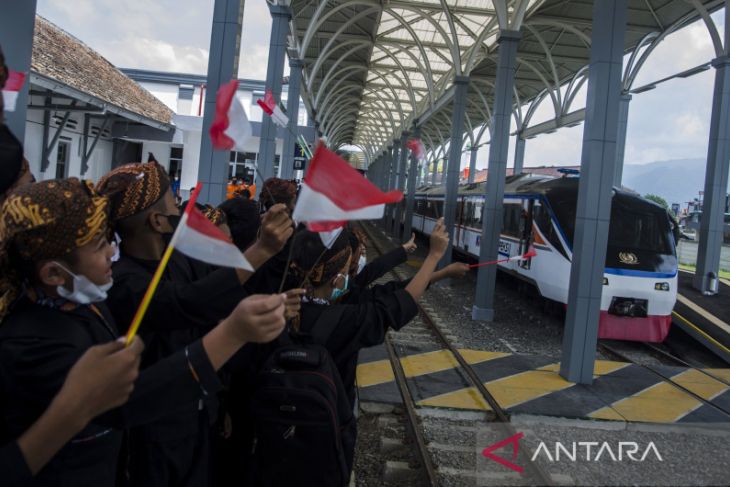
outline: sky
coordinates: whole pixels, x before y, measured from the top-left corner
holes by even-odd
[[[118,67],[202,74],[206,74],[213,8],[212,0],[75,0],[38,0],[38,13],[90,46]],[[642,164],[664,160],[706,157],[714,77],[713,69],[687,79],[680,79],[661,84],[655,90],[635,95],[630,106],[625,164]],[[635,88],[711,60],[715,56],[709,35],[703,23],[696,23],[666,39],[657,49],[639,74]],[[265,0],[246,0],[245,6],[238,77],[264,80],[266,75],[271,19]],[[552,134],[544,134],[527,141],[524,166],[557,165],[579,165],[583,129],[581,125],[573,128],[563,128]],[[479,151],[477,167],[487,167],[488,150],[486,146]],[[723,16],[721,12],[713,16],[719,28],[723,27]],[[510,162],[513,156],[513,142],[510,146]],[[468,153],[461,164],[468,165]]]

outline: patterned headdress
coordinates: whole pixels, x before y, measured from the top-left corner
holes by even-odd
[[[219,208],[206,204],[202,211],[205,217],[210,221],[216,226],[227,223],[227,218],[225,213]]]
[[[162,198],[170,186],[170,181],[163,167],[153,161],[148,163],[131,163],[116,168],[102,177],[97,185],[97,189],[100,194],[110,197],[111,202],[111,218],[114,222],[137,214],[149,208]]]
[[[17,297],[22,283],[17,267],[17,259],[31,262],[62,257],[88,243],[101,234],[108,233],[108,199],[96,194],[90,182],[71,178],[63,180],[51,180],[30,184],[16,189],[7,196],[0,211],[0,319],[5,316],[10,306]]]
[[[316,288],[327,282],[338,274],[351,256],[352,252],[348,242],[347,232],[345,231],[337,238],[331,249],[325,247],[317,233],[306,231],[302,231],[294,235],[292,242],[294,253],[291,265],[292,276],[297,282],[292,284],[299,286],[306,277],[305,287]]]
[[[282,203],[288,205],[292,203],[296,196],[297,190],[297,186],[295,182],[291,180],[287,180],[279,178],[269,178],[264,182],[263,187],[260,193],[260,200],[265,208],[269,208],[275,204]]]

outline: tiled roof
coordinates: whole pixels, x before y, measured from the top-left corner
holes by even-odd
[[[101,55],[74,37],[40,16],[36,16],[31,71],[37,74],[54,80],[113,105],[158,122],[171,124],[173,112],[149,92],[122,73]]]

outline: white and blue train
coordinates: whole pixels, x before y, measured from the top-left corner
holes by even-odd
[[[664,208],[631,192],[615,189],[613,195],[609,235],[604,274],[599,331],[599,338],[654,342],[662,342],[670,329],[672,311],[676,301],[678,262],[676,254],[675,226]],[[576,176],[559,178],[524,174],[506,178],[503,219],[499,247],[500,256],[509,257],[524,254],[531,244],[537,250],[537,256],[528,260],[500,264],[501,269],[534,285],[543,297],[563,304],[567,303],[579,180]],[[486,182],[460,185],[458,195],[453,245],[459,251],[475,257],[479,255]],[[437,218],[443,215],[445,186],[420,187],[416,192],[412,225],[414,230],[429,235]]]

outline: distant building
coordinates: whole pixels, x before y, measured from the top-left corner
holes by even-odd
[[[30,77],[30,87],[24,147],[32,172],[40,180],[75,176],[95,180],[116,165],[142,159],[141,148],[125,135],[134,133],[145,139],[172,140],[175,130],[172,124],[173,112],[157,99],[119,71],[104,58],[75,38],[37,15],[35,28]]]

